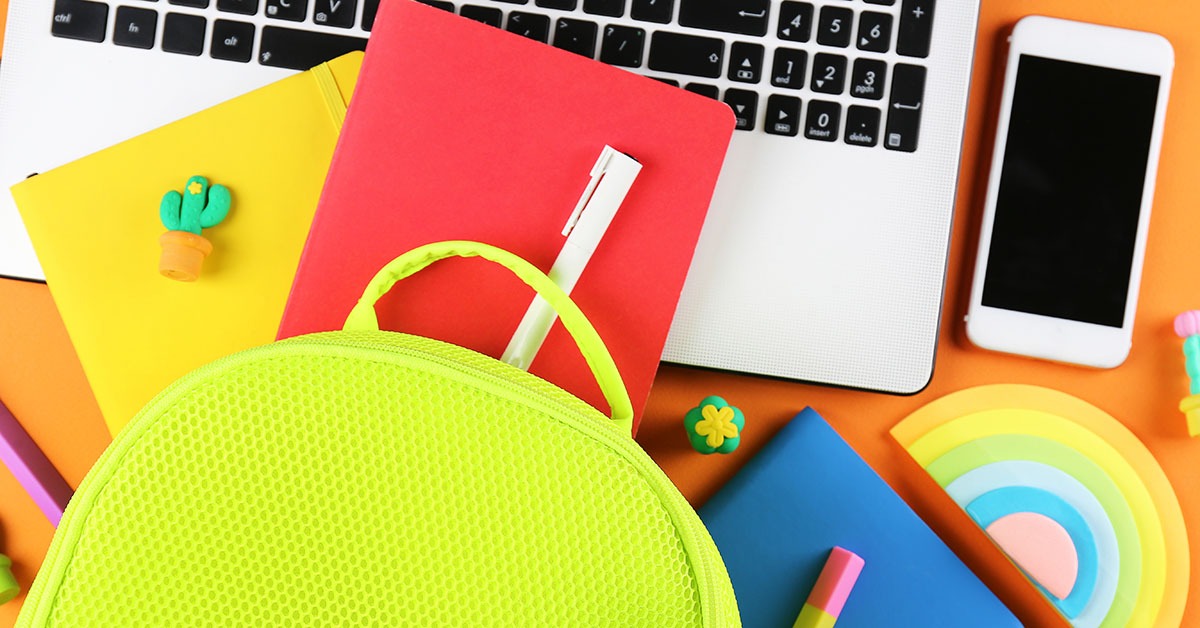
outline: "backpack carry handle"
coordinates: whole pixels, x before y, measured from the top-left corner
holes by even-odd
[[[631,402],[617,367],[601,338],[579,308],[562,289],[532,264],[510,252],[487,244],[468,241],[446,241],[424,245],[401,255],[382,268],[369,283],[361,297],[350,313],[343,327],[343,331],[379,331],[379,325],[374,305],[398,281],[412,275],[437,261],[451,257],[481,257],[506,267],[537,292],[557,313],[564,326],[573,338],[594,376],[609,406],[613,421],[631,434],[633,414]]]

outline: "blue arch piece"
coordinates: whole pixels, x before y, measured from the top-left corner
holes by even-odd
[[[1067,618],[1073,619],[1081,613],[1094,589],[1097,577],[1098,563],[1096,544],[1092,532],[1079,512],[1064,500],[1046,490],[1022,486],[1008,486],[989,491],[967,505],[966,512],[984,529],[1003,516],[1023,512],[1030,512],[1046,516],[1060,524],[1068,533],[1076,549],[1079,567],[1076,581],[1069,595],[1060,601],[1037,585]]]

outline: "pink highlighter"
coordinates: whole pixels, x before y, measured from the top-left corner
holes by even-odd
[[[8,409],[0,402],[0,460],[11,472],[52,524],[57,527],[72,493],[72,489],[61,476]]]
[[[846,601],[865,564],[864,560],[854,553],[839,547],[834,547],[795,623],[792,628],[832,628],[837,620]]]

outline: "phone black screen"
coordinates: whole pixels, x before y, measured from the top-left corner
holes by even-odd
[[[982,305],[1120,328],[1123,322],[1160,80],[1158,76],[1025,55],[1020,56],[982,296]]]

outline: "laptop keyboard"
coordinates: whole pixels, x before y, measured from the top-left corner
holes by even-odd
[[[531,0],[481,0],[460,4],[439,0],[425,0],[426,4],[600,61],[629,69],[728,104],[734,110],[739,130],[911,152],[917,148],[927,69],[919,62],[929,54],[935,0],[839,0],[823,6],[792,0],[772,4],[769,0]],[[216,19],[172,8],[209,9],[210,0],[136,0],[136,6],[116,6],[111,31],[114,45],[165,51],[171,53],[302,70],[353,50],[363,50],[381,0],[216,0]],[[54,36],[94,42],[106,42],[110,5],[90,0],[55,0],[51,31]],[[236,18],[261,13],[280,24],[261,27]],[[640,26],[607,23],[604,18],[623,18],[627,15]],[[345,29],[348,34],[302,28],[308,24]],[[555,15],[555,11],[575,11],[580,3],[589,20],[576,15]],[[722,78],[738,85],[724,89],[709,81]],[[883,57],[893,54],[906,59],[891,63]],[[760,100],[766,100],[759,120]]]

